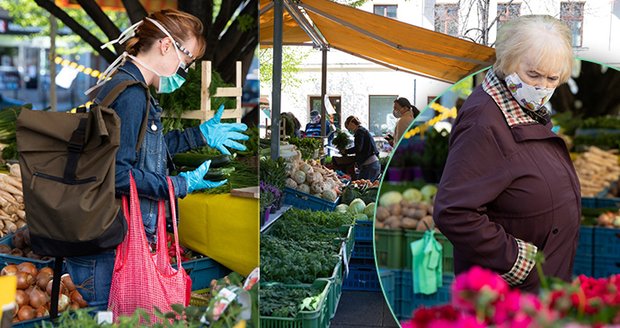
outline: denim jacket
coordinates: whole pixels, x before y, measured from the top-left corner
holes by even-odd
[[[142,217],[149,240],[153,238],[157,224],[157,208],[158,200],[168,200],[167,177],[169,173],[168,164],[174,154],[206,145],[206,141],[197,127],[185,129],[184,131],[172,131],[164,135],[161,122],[162,108],[154,98],[150,98],[151,103],[145,135],[140,150],[136,153],[136,144],[146,109],[146,97],[144,88],[138,84],[129,87],[119,95],[110,107],[115,110],[121,121],[121,143],[116,156],[116,163],[115,180],[117,197],[129,194],[129,171],[133,174],[140,199]],[[110,80],[103,84],[94,101],[99,103],[119,82],[127,80],[137,80],[145,82],[144,78],[136,65],[127,61]],[[176,197],[185,197],[187,193],[187,182],[183,177],[171,176]]]

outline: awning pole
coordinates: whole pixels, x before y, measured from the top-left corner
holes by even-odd
[[[326,110],[325,97],[326,93],[327,75],[327,48],[321,49],[322,53],[321,81],[321,123],[320,121],[321,127],[321,136],[326,136],[326,129],[325,122],[327,118],[326,115]]]
[[[280,135],[281,92],[282,62],[283,7],[283,0],[274,0],[274,30],[273,37],[274,41],[273,50],[272,92],[271,131],[271,158],[275,160],[279,157]]]

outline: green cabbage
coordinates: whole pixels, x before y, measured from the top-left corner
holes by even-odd
[[[387,207],[393,204],[399,203],[402,199],[402,196],[399,192],[393,191],[392,191],[382,194],[379,201],[380,206],[382,206]]]
[[[335,211],[341,213],[346,213],[348,208],[348,205],[346,204],[341,204],[337,206],[336,207]]]
[[[366,205],[361,199],[357,198],[358,199],[354,199],[350,204],[348,210],[349,213],[354,214],[359,214],[364,212]]]
[[[422,193],[418,190],[414,188],[410,188],[410,189],[405,190],[402,195],[404,199],[410,202],[417,202],[421,201],[423,197]]]
[[[373,202],[369,204],[365,207],[363,214],[364,213],[368,218],[372,218],[374,217],[375,209],[375,203]]]

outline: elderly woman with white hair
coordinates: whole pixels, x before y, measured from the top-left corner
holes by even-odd
[[[475,266],[481,266],[499,273],[511,285],[525,291],[536,292],[541,285],[535,266],[537,252],[543,252],[545,260],[542,266],[545,275],[570,280],[578,239],[581,207],[579,182],[564,141],[552,132],[548,109],[544,106],[552,95],[556,87],[569,79],[574,59],[569,28],[561,22],[549,16],[521,16],[500,28],[496,42],[496,63],[486,74],[484,81],[473,91],[460,110],[452,130],[448,157],[435,200],[434,219],[439,229],[454,245],[455,274]]]

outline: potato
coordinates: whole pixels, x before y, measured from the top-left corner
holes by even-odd
[[[418,220],[407,217],[404,217],[402,221],[402,227],[405,229],[416,229],[419,221]]]
[[[402,212],[402,208],[400,204],[392,204],[391,206],[390,204],[389,210],[390,214],[394,216],[400,216]]]
[[[387,226],[385,227],[396,228],[400,227],[400,217],[392,215],[393,216],[389,216],[383,223]]]
[[[422,219],[423,217],[427,215],[427,212],[425,210],[421,209],[418,209],[414,211],[413,215],[411,215],[412,218],[418,220]]]
[[[411,218],[415,218],[416,209],[412,208],[408,208],[404,210],[403,211],[403,216]]]
[[[378,228],[383,228],[385,227],[383,222],[378,221],[375,223],[375,227]]]
[[[428,226],[427,230],[428,229],[434,229],[435,227],[435,225],[432,216],[425,216],[419,221],[422,222],[426,222],[426,225],[423,226],[427,227]]]
[[[382,222],[386,220],[390,215],[389,211],[385,207],[379,206],[377,209],[376,215],[377,221]]]

